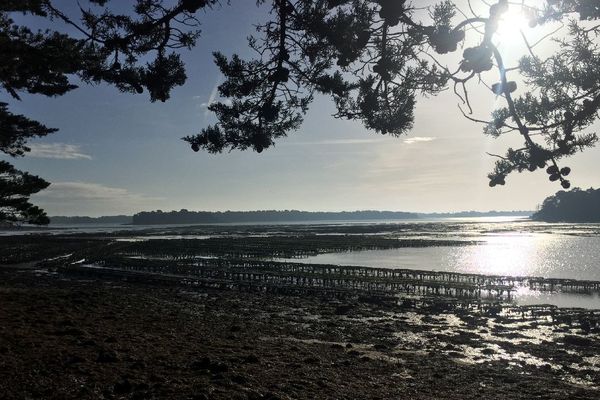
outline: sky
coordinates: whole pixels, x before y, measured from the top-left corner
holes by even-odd
[[[19,168],[41,176],[52,183],[48,189],[31,198],[51,215],[100,215],[131,214],[146,210],[234,210],[295,209],[312,211],[389,210],[423,212],[446,212],[466,210],[533,210],[548,196],[562,188],[549,182],[545,172],[513,174],[508,177],[506,186],[490,188],[486,176],[493,169],[494,159],[485,153],[504,153],[507,147],[522,145],[516,134],[501,140],[483,136],[482,126],[465,119],[458,109],[459,99],[450,90],[432,98],[419,98],[415,112],[416,119],[413,130],[399,139],[369,131],[359,123],[333,119],[335,109],[329,98],[317,97],[306,116],[302,127],[260,154],[250,151],[218,154],[194,153],[180,137],[198,132],[208,124],[217,122],[206,106],[217,99],[216,86],[223,80],[210,55],[215,50],[249,57],[245,39],[253,30],[253,24],[265,20],[265,10],[255,8],[253,0],[199,14],[203,33],[195,49],[183,53],[188,75],[187,84],[173,90],[171,99],[165,103],[151,103],[146,95],[123,94],[108,85],[84,86],[59,98],[25,95],[19,103],[0,94],[0,101],[8,101],[12,111],[22,113],[61,131],[30,143],[32,150],[28,157],[8,160]],[[566,160],[562,165],[572,167],[572,185],[583,188],[600,187],[600,149],[594,148]],[[486,89],[472,85],[470,92],[476,118],[487,119],[491,111],[503,104]],[[507,53],[520,54],[519,43],[512,25],[503,31],[506,38],[500,44]]]

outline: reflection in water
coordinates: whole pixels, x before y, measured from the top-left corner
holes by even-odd
[[[600,280],[600,237],[594,236],[589,237],[532,233],[526,234],[512,234],[488,235],[470,238],[474,240],[484,240],[484,244],[469,246],[385,249],[323,254],[293,261],[300,262],[345,265],[358,265],[383,268],[400,268],[445,271],[494,275],[529,276],[540,276],[550,278],[565,278],[589,280]]]
[[[455,271],[487,274],[521,276],[539,276],[553,278],[566,278],[592,280],[600,280],[600,238],[545,234],[504,234],[487,237],[484,245],[452,250],[448,252],[448,261]]]
[[[520,276],[527,275],[536,275],[532,270],[536,264],[534,259],[538,248],[547,246],[548,239],[542,236],[523,235],[503,234],[505,235],[492,236],[488,237],[485,245],[466,248],[461,251],[454,251],[449,253],[451,265],[457,270],[468,272],[487,274]]]
[[[517,289],[514,297],[518,305],[533,305],[550,304],[562,307],[578,308],[599,309],[600,307],[600,296],[596,293],[585,294],[573,293],[553,293],[534,291],[526,287],[522,287]]]
[[[468,239],[484,240],[485,244],[468,246],[388,249],[322,254],[294,261],[300,262],[345,265],[357,265],[384,268],[400,268],[459,272],[491,275],[536,276],[551,278],[564,278],[600,281],[600,236],[586,236],[564,235],[549,233],[528,233],[508,232],[469,237]],[[553,304],[566,307],[600,308],[600,299],[597,294],[587,295],[560,293],[541,293],[527,290],[516,293],[515,299],[520,304]]]

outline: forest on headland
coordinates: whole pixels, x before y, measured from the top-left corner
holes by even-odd
[[[537,221],[554,222],[600,222],[600,189],[592,189],[582,190],[577,187],[570,191],[560,191],[553,195],[546,198],[537,212],[531,218]]]

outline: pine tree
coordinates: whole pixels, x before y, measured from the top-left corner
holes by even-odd
[[[201,8],[211,6],[216,0],[186,0],[170,8],[164,7],[161,0],[138,0],[132,15],[117,15],[104,8],[108,0],[89,0],[87,10],[82,7],[79,20],[72,19],[56,6],[59,2],[47,0],[0,0],[0,88],[16,101],[20,100],[20,92],[53,97],[62,95],[78,87],[71,82],[73,77],[90,84],[103,82],[111,84],[123,92],[136,93],[148,93],[151,101],[166,101],[172,88],[185,83],[186,77],[183,63],[176,50],[193,47],[198,36],[198,22],[193,14]],[[18,170],[6,161],[0,161],[0,222],[47,224],[48,219],[43,211],[29,203],[29,196],[49,186],[43,179]],[[0,151],[12,157],[24,156],[28,152],[27,141],[32,138],[45,136],[56,131],[24,116],[11,113],[7,103],[0,103]],[[20,13],[44,17],[57,25],[71,25],[82,34],[76,38],[57,31],[34,31],[26,26],[16,24],[11,16]],[[145,63],[142,58],[152,57],[152,61]]]
[[[220,152],[235,149],[252,149],[259,153],[272,146],[276,140],[299,128],[316,93],[330,95],[338,109],[334,117],[360,121],[368,130],[400,137],[411,129],[418,97],[433,95],[450,88],[458,95],[464,116],[484,125],[484,133],[496,137],[518,133],[524,145],[497,156],[495,168],[489,175],[489,186],[504,185],[509,173],[545,169],[549,179],[569,188],[570,167],[558,166],[562,159],[597,143],[596,133],[586,131],[597,118],[600,107],[600,64],[599,35],[600,3],[596,0],[527,0],[517,3],[500,0],[485,5],[483,13],[468,15],[449,0],[441,0],[424,11],[422,2],[403,0],[256,0],[256,4],[271,11],[248,44],[258,55],[250,60],[215,52],[215,62],[226,78],[218,90],[223,100],[210,105],[219,122],[184,138],[194,151]],[[73,16],[61,11],[58,0],[0,0],[0,88],[18,102],[21,92],[56,97],[75,89],[73,77],[86,84],[105,82],[125,93],[148,94],[151,101],[166,101],[174,87],[185,83],[186,71],[178,51],[193,48],[199,35],[197,14],[221,3],[217,0],[137,0],[130,14],[116,14],[110,10],[110,0],[80,1],[80,15]],[[545,42],[556,38],[554,52],[548,56],[537,54],[537,43],[526,42],[529,51],[515,67],[507,65],[494,40],[502,20],[511,6],[529,17],[529,27],[545,29],[562,22],[566,29],[545,35]],[[10,112],[7,104],[0,103],[0,151],[13,157],[27,154],[27,140],[55,132],[40,123]],[[499,96],[507,103],[489,117],[474,118],[469,98],[469,87],[490,80],[490,96]],[[1,178],[7,188],[27,175],[29,184],[18,190],[23,200],[48,184],[7,166]],[[57,30],[34,31],[10,18],[17,12],[46,18]],[[3,197],[2,215],[13,215],[12,221],[27,221],[31,218],[17,212],[9,197]],[[444,54],[463,52],[459,65],[446,65]],[[67,25],[75,29],[78,35],[67,35],[58,30]]]
[[[509,173],[545,169],[549,179],[569,189],[569,167],[559,167],[560,160],[593,145],[599,140],[595,133],[585,132],[597,118],[600,105],[600,24],[600,3],[596,0],[560,0],[473,2],[484,7],[478,15],[471,7],[469,16],[451,0],[440,1],[423,12],[423,2],[402,0],[276,0],[269,2],[274,19],[258,27],[259,35],[250,39],[250,45],[258,54],[254,60],[242,60],[237,54],[229,58],[218,52],[214,59],[227,80],[219,86],[219,93],[225,100],[211,105],[209,109],[216,113],[218,123],[184,138],[194,151],[220,152],[233,149],[253,149],[259,153],[274,144],[276,139],[299,127],[315,93],[330,95],[337,106],[335,117],[361,121],[368,130],[396,136],[404,134],[412,128],[414,111],[418,96],[434,95],[451,87],[457,95],[465,117],[484,125],[484,133],[496,137],[517,133],[522,137],[523,146],[517,149],[509,148],[505,155],[492,155],[499,158],[489,178],[489,186],[504,185]],[[500,26],[510,7],[527,17],[531,29],[549,30],[562,23],[564,29],[548,32],[540,42],[531,43],[522,35],[529,51],[515,67],[507,65],[494,40]],[[490,96],[502,97],[507,105],[495,111],[491,117],[474,118],[469,98],[469,87],[489,81]],[[462,60],[456,65],[445,65],[444,54],[462,52]],[[546,57],[537,52],[539,44],[554,43],[554,53]],[[520,79],[523,87],[517,88]]]

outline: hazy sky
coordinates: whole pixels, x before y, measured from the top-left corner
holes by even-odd
[[[52,99],[25,95],[21,102],[9,101],[12,112],[21,112],[50,126],[60,128],[59,132],[32,143],[33,151],[27,158],[10,160],[19,168],[38,174],[52,183],[51,187],[33,199],[51,215],[105,215],[155,209],[224,210],[287,209],[318,210],[358,210],[365,209],[431,211],[534,209],[546,196],[560,189],[558,184],[551,184],[544,172],[515,174],[508,177],[506,187],[489,188],[486,176],[495,162],[486,152],[503,153],[508,145],[520,146],[519,137],[496,140],[482,135],[482,127],[463,118],[457,107],[459,100],[451,91],[418,102],[415,127],[406,137],[392,138],[367,131],[361,124],[333,119],[334,106],[327,98],[316,98],[301,129],[260,154],[250,151],[213,155],[203,152],[193,153],[181,137],[198,131],[215,120],[205,106],[215,99],[215,90],[222,77],[212,61],[211,51],[220,50],[229,55],[235,52],[247,55],[245,38],[252,30],[252,24],[264,19],[264,10],[256,10],[253,1],[237,1],[244,6],[225,7],[200,16],[203,34],[196,48],[184,54],[189,78],[185,86],[176,88],[167,103],[150,103],[146,95],[122,94],[109,86],[82,87],[64,96]],[[599,186],[600,149],[595,148],[562,163],[572,167],[572,185],[584,188]],[[485,119],[495,107],[501,105],[487,89],[472,87],[471,98],[476,107],[474,116]],[[513,51],[518,45],[508,28],[504,48]]]

